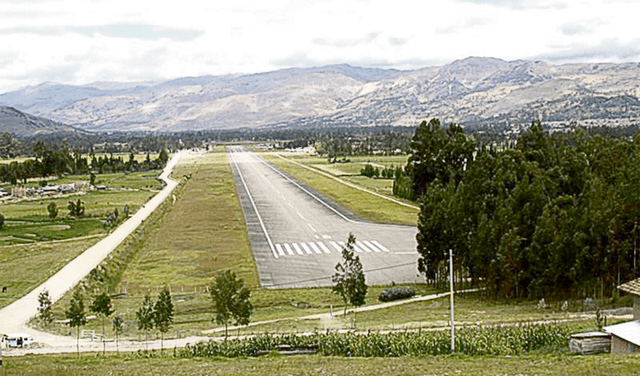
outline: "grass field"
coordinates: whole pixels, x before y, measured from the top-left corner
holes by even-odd
[[[259,358],[229,359],[224,358],[202,359],[180,359],[169,356],[145,358],[134,354],[110,354],[105,357],[86,353],[79,359],[74,355],[38,356],[33,355],[6,359],[0,375],[49,375],[53,376],[117,375],[129,376],[144,375],[326,375],[421,375],[606,375],[617,376],[638,374],[640,367],[640,356],[635,355],[627,356],[605,355],[576,356],[564,354],[533,354],[510,357],[498,356],[466,356],[462,355],[386,358],[359,358],[325,357],[316,355],[298,356],[285,356],[271,355]]]
[[[226,153],[220,151],[207,154],[199,160],[186,160],[176,166],[172,177],[184,180],[176,192],[176,200],[163,215],[147,222],[141,235],[136,235],[137,241],[121,245],[121,247],[141,247],[122,275],[117,291],[126,291],[126,296],[114,301],[115,308],[128,320],[125,335],[138,336],[133,319],[145,293],[151,292],[153,299],[164,286],[169,286],[176,301],[175,329],[173,336],[211,327],[210,299],[205,290],[212,282],[217,272],[226,269],[232,269],[250,288],[258,287],[257,273],[250,248],[243,216],[236,194],[228,158]],[[55,305],[55,315],[61,318],[67,303],[67,297]],[[67,333],[69,328],[60,325],[50,328],[59,333]],[[91,323],[88,328],[92,328],[99,323]]]
[[[5,293],[0,293],[0,308],[5,306],[24,295],[43,282],[79,254],[100,240],[99,236],[83,239],[72,240],[61,242],[52,242],[24,245],[4,246],[0,247],[0,286],[7,286],[9,290]]]
[[[345,185],[319,173],[300,166],[273,155],[267,154],[259,154],[266,160],[315,189],[365,220],[382,223],[395,223],[411,225],[416,225],[418,210],[404,206],[398,204]],[[390,191],[391,180],[379,179],[368,179],[364,185],[359,177],[352,177],[352,182],[388,195]],[[285,157],[297,162],[313,167],[321,166],[321,161],[327,162],[317,157],[306,155],[287,155]]]
[[[99,240],[108,231],[103,228],[102,222],[110,212],[117,208],[122,215],[126,204],[133,214],[140,206],[150,199],[161,186],[155,178],[157,171],[127,174],[108,174],[98,175],[98,180],[117,190],[80,192],[62,197],[46,197],[28,198],[18,201],[6,201],[0,204],[0,211],[5,217],[5,222],[0,232],[0,286],[8,287],[8,293],[0,293],[0,307],[4,306],[25,294],[52,275],[68,262]],[[85,207],[85,216],[80,218],[68,217],[67,201],[83,200]],[[49,181],[49,184],[65,184],[89,180],[89,176],[68,176]],[[50,203],[56,203],[59,211],[57,218],[49,218],[47,208]],[[38,183],[28,183],[34,187]]]

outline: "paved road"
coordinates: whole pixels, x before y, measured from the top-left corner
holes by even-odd
[[[84,252],[73,260],[45,282],[20,299],[0,310],[0,333],[8,334],[13,333],[27,333],[33,335],[37,342],[42,342],[50,344],[68,339],[68,337],[62,337],[46,334],[27,327],[26,323],[37,314],[38,302],[38,295],[45,289],[49,291],[52,302],[56,301],[72,288],[103,260],[161,204],[172,191],[178,183],[168,177],[180,156],[178,152],[168,163],[160,177],[167,185],[149,201],[145,204],[131,217],[109,235]]]
[[[362,262],[368,284],[378,284],[424,282],[417,272],[416,228],[409,226],[372,224],[359,221],[345,210],[302,185],[256,155],[240,147],[229,147],[230,159],[250,238],[252,248],[257,264],[261,285],[268,288],[324,286],[330,285],[335,265],[341,261],[341,249],[351,232],[357,238],[356,251]]]

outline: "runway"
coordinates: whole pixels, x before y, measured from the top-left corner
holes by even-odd
[[[349,233],[353,233],[357,240],[355,250],[363,265],[367,283],[371,285],[423,282],[417,271],[416,233],[418,228],[409,226],[372,224],[360,221],[351,213],[284,173],[255,154],[239,146],[228,148],[237,191],[243,210],[254,257],[256,261],[261,285],[268,288],[331,286],[331,277],[335,272],[335,265],[342,260],[341,250],[348,238]]]

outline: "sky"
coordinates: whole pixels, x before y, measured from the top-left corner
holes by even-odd
[[[344,63],[357,66],[408,70],[442,65],[471,56],[492,57],[507,60],[539,60],[554,64],[582,62],[640,62],[640,31],[637,27],[640,1],[632,0],[393,0],[260,0],[175,0],[169,1],[101,0],[0,0],[0,93],[46,82],[79,85],[103,81],[133,82],[158,81],[190,76],[258,73],[293,67],[310,67]]]

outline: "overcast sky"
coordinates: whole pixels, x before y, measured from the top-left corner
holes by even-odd
[[[444,64],[470,56],[496,57],[506,60],[541,60],[554,64],[573,62],[640,62],[640,31],[637,19],[640,12],[640,0],[444,0],[432,1],[302,0],[150,1],[124,0],[0,0],[0,93],[49,81],[68,84],[85,84],[97,81],[156,81],[189,76],[263,72],[292,67],[306,67],[345,63],[366,67],[411,69]]]

